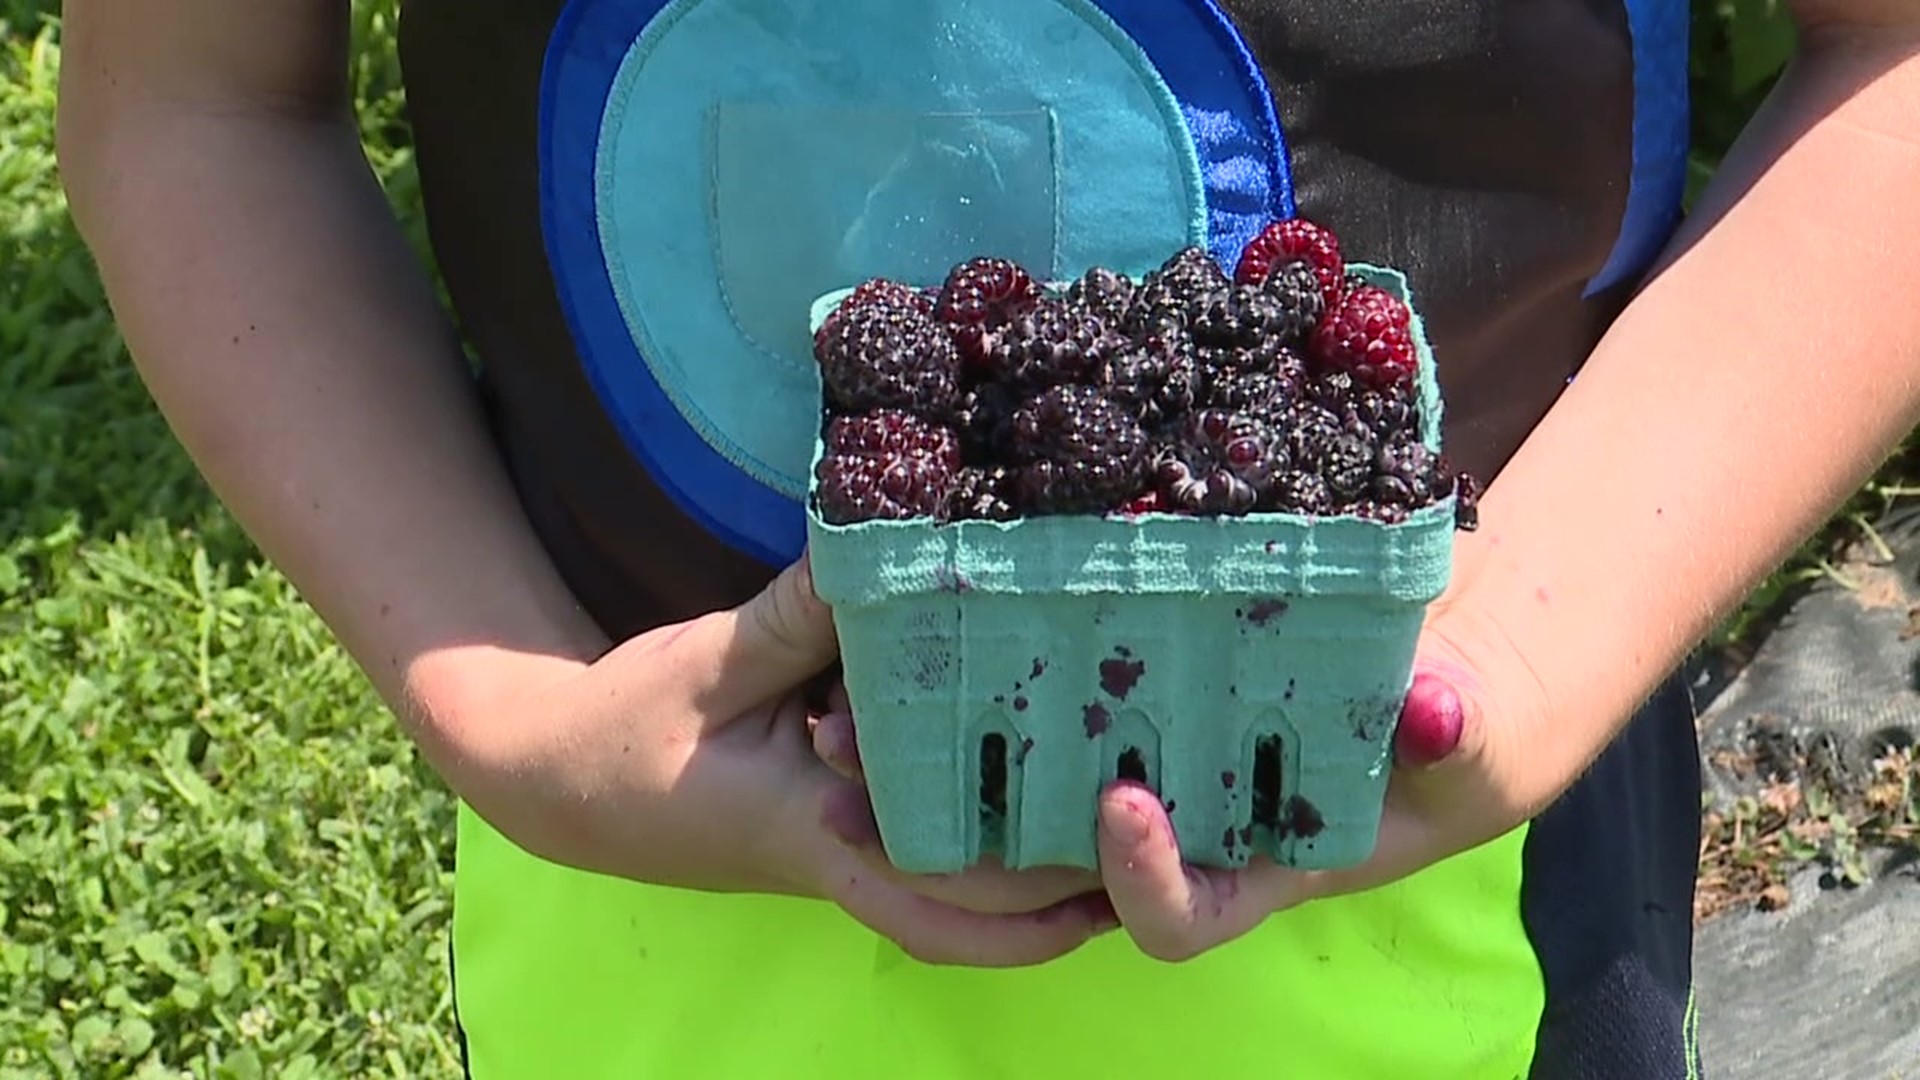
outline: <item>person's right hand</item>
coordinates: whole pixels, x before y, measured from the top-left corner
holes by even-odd
[[[741,607],[657,630],[623,644],[560,685],[539,687],[461,723],[461,756],[471,770],[460,794],[496,828],[530,852],[554,862],[631,879],[706,890],[774,892],[822,898],[926,962],[996,967],[1035,964],[1066,954],[1117,923],[1096,875],[1075,870],[1009,871],[990,865],[949,876],[904,875],[863,854],[873,834],[872,814],[864,786],[830,768],[816,752],[801,688],[838,656],[830,610],[815,594],[804,558]]]

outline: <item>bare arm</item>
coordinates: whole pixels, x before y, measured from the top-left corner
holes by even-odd
[[[445,773],[451,728],[473,702],[577,674],[606,644],[577,607],[529,530],[484,430],[457,344],[362,155],[346,89],[349,6],[344,0],[184,0],[163,4],[115,0],[67,0],[58,138],[60,159],[76,221],[97,258],[125,338],[157,402],[209,481],[266,553],[301,589]]]
[[[1920,418],[1920,307],[1912,302],[1920,235],[1920,0],[1800,0],[1805,48],[1721,172],[1708,199],[1671,245],[1662,269],[1605,336],[1580,375],[1486,493],[1480,531],[1461,538],[1453,587],[1433,606],[1399,728],[1398,764],[1373,860],[1343,871],[1308,874],[1260,864],[1234,875],[1182,868],[1165,810],[1151,793],[1118,785],[1101,800],[1102,875],[1122,924],[1145,952],[1171,961],[1191,957],[1244,934],[1278,909],[1395,880],[1510,830],[1550,805],[1604,749],[1689,648],[1859,485]]]
[[[1513,759],[1490,764],[1512,784],[1510,812],[1532,813],[1593,758],[1661,677],[1849,494],[1920,419],[1920,308],[1913,301],[1920,248],[1920,5],[1914,0],[1803,0],[1803,49],[1652,280],[1597,349],[1589,364],[1486,496],[1483,531],[1463,541],[1460,579],[1434,624],[1449,641],[1484,642],[1474,659],[1497,710],[1517,712],[1518,738],[1493,741]]]
[[[1103,906],[1069,898],[1093,885],[1084,875],[982,871],[924,883],[866,863],[827,824],[858,818],[865,794],[815,756],[793,688],[825,667],[836,651],[830,617],[797,567],[748,603],[610,646],[568,593],[526,522],[485,431],[458,346],[362,155],[346,97],[347,0],[67,0],[59,149],[76,220],[99,262],[117,317],[148,386],[201,469],[270,559],[290,576],[404,719],[435,770],[480,814],[521,846],[556,862],[641,880],[709,889],[792,892],[826,898],[918,955],[975,964],[1033,963],[1069,951],[1103,928]]]

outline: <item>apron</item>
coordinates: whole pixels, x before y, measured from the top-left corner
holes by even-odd
[[[1352,257],[1407,273],[1440,363],[1449,454],[1462,469],[1492,478],[1571,379],[1679,218],[1687,144],[1687,4],[1668,0],[408,0],[401,41],[433,248],[482,371],[491,419],[529,515],[582,604],[620,637],[745,600],[802,550],[810,428],[806,307],[815,296],[876,274],[933,283],[960,257],[991,252],[1060,280],[1096,263],[1137,272],[1194,243],[1229,265],[1266,221],[1299,213],[1335,228]],[[452,939],[457,1009],[472,1077],[1043,1077],[1258,1074],[1309,1077],[1693,1076],[1690,922],[1699,783],[1690,704],[1678,682],[1661,692],[1569,795],[1528,826],[1392,886],[1284,912],[1232,945],[1180,966],[1147,960],[1117,933],[1049,965],[1007,972],[925,967],[824,903],[697,893],[589,875],[535,859],[462,809]]]

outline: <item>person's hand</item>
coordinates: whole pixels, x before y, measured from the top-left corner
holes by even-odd
[[[1418,652],[1413,683],[1404,702],[1395,741],[1395,771],[1390,781],[1374,856],[1358,866],[1337,871],[1297,871],[1259,857],[1239,871],[1197,867],[1183,863],[1168,816],[1160,800],[1141,785],[1122,782],[1103,791],[1099,806],[1099,853],[1105,887],[1124,929],[1143,953],[1165,961],[1185,961],[1247,934],[1272,914],[1318,898],[1365,890],[1389,883],[1493,838],[1520,824],[1528,812],[1516,776],[1515,732],[1537,703],[1494,700],[1479,661],[1505,649],[1475,633],[1429,625]]]
[[[870,871],[904,883],[910,888],[974,910],[1006,913],[1044,907],[1075,898],[1095,912],[1102,928],[1114,929],[1118,921],[1104,895],[1104,885],[1097,872],[1067,867],[1050,867],[1013,871],[990,855],[962,873],[903,876],[893,868],[886,855],[859,758],[855,721],[844,684],[836,682],[828,692],[826,710],[813,721],[813,745],[818,758],[848,783],[836,793],[832,825],[837,835]]]
[[[631,879],[707,890],[775,892],[826,899],[923,961],[1007,967],[1043,962],[1071,951],[1116,923],[1094,877],[1069,871],[1015,874],[989,867],[941,878],[911,878],[863,856],[860,841],[873,833],[872,818],[863,786],[833,770],[815,750],[815,738],[831,740],[812,725],[801,689],[838,655],[830,611],[814,593],[805,559],[741,607],[641,635],[556,685],[540,686],[459,721],[462,765],[456,785],[476,811],[530,852],[558,863]]]

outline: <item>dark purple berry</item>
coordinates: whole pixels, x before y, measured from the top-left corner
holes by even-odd
[[[1298,339],[1301,330],[1291,323],[1279,300],[1260,287],[1249,285],[1229,285],[1215,289],[1202,297],[1190,326],[1193,339],[1200,346],[1230,349],[1246,349],[1271,348]]]
[[[1325,515],[1331,511],[1335,505],[1333,495],[1326,481],[1316,473],[1297,470],[1282,477],[1277,486],[1274,497],[1277,506],[1287,512],[1311,516]]]
[[[1110,327],[1123,326],[1138,286],[1124,275],[1103,267],[1093,267],[1067,288],[1066,298],[1070,303],[1088,310]]]
[[[817,466],[818,503],[822,518],[830,524],[842,525],[871,520],[934,517],[942,512],[953,472],[937,459],[922,455],[903,456],[827,456]]]
[[[989,465],[1006,458],[1008,428],[1019,399],[1012,391],[999,383],[985,382],[971,388],[963,394],[956,412],[956,421],[964,460],[974,465]]]
[[[1001,331],[988,356],[987,369],[990,377],[1005,384],[1028,391],[1087,380],[1108,354],[1124,346],[1125,342],[1110,333],[1104,323],[1088,309],[1057,299],[1046,299],[1010,321]]]
[[[1194,514],[1245,514],[1269,498],[1276,478],[1289,466],[1284,444],[1272,427],[1257,417],[1212,408],[1189,415],[1174,438],[1156,457],[1154,481],[1165,505],[1173,511]]]
[[[1014,500],[1014,478],[1010,470],[1002,467],[981,468],[967,467],[956,475],[949,489],[945,509],[945,519],[949,521],[983,520],[990,521],[1012,521],[1020,515]]]
[[[1414,436],[1403,434],[1382,443],[1376,456],[1372,493],[1375,500],[1415,509],[1432,503],[1440,493],[1442,474],[1438,457],[1432,450]]]
[[[1130,411],[1090,386],[1056,386],[1025,402],[1014,414],[1009,430],[1014,460],[1019,466],[1017,498],[1020,505],[1035,514],[1101,513],[1130,501],[1144,489],[1148,449],[1147,434]]]
[[[1216,378],[1211,384],[1208,402],[1214,407],[1248,414],[1279,422],[1288,407],[1300,399],[1301,386],[1273,372],[1261,371],[1242,372],[1229,371]]]
[[[1387,389],[1361,388],[1349,395],[1346,407],[1346,415],[1374,432],[1377,438],[1383,441],[1397,434],[1412,432],[1416,426],[1417,414],[1408,384],[1397,384]]]
[[[1303,344],[1310,336],[1325,312],[1326,298],[1318,272],[1305,260],[1293,260],[1272,271],[1262,286],[1263,290],[1274,299],[1284,316],[1278,334],[1288,345]]]
[[[1205,248],[1189,247],[1177,253],[1145,277],[1135,292],[1126,325],[1127,332],[1134,337],[1159,336],[1170,340],[1183,337],[1202,311],[1207,297],[1214,291],[1231,285],[1231,280]]]
[[[1127,345],[1109,354],[1095,370],[1091,383],[1112,399],[1128,407],[1142,424],[1151,429],[1158,429],[1190,411],[1201,400],[1206,382],[1190,351],[1177,349],[1158,338],[1148,338],[1141,342]]]
[[[1298,401],[1287,408],[1282,421],[1289,453],[1298,469],[1318,472],[1332,442],[1342,431],[1343,421],[1340,416],[1320,405],[1310,401]]]
[[[1461,531],[1471,532],[1477,530],[1479,525],[1478,504],[1481,488],[1476,478],[1466,473],[1458,473],[1456,480],[1455,494],[1456,498],[1456,528]]]
[[[903,410],[881,409],[870,413],[835,416],[829,421],[825,436],[827,453],[840,456],[895,457],[925,456],[951,471],[961,466],[961,442],[954,430]]]
[[[952,267],[941,289],[934,313],[941,322],[956,325],[977,325],[993,328],[1003,325],[1039,302],[1044,293],[1028,271],[1011,260],[983,257],[968,260]]]
[[[958,401],[960,382],[960,358],[951,337],[932,318],[914,306],[877,299],[861,306],[842,310],[824,325],[816,340],[816,354],[828,404],[837,411],[850,413],[883,408],[903,409],[934,417],[947,416]]]
[[[1351,503],[1364,498],[1369,488],[1376,456],[1374,445],[1364,435],[1344,430],[1332,439],[1325,449],[1321,458],[1321,473],[1336,503]]]
[[[953,266],[940,289],[934,309],[934,318],[948,327],[966,369],[978,373],[988,364],[992,348],[1003,326],[1041,301],[1044,291],[1027,270],[1010,260],[980,256]]]

